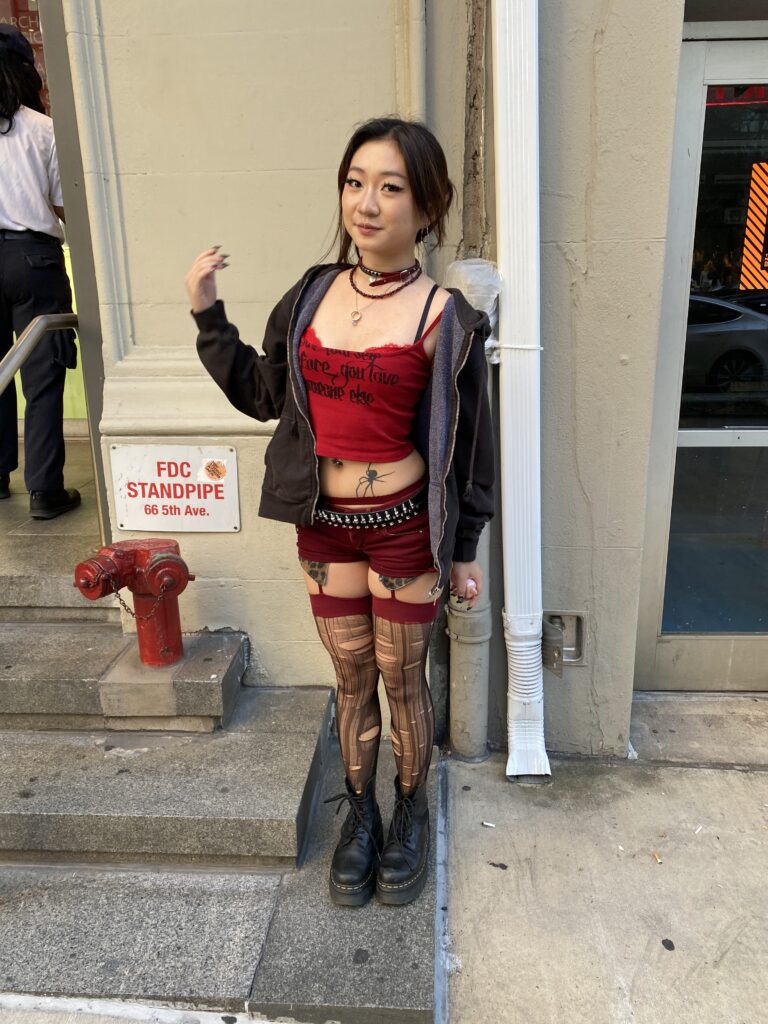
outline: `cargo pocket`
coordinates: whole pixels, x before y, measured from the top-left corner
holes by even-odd
[[[51,334],[52,342],[52,361],[68,369],[75,369],[77,366],[77,349],[74,332],[70,330],[55,331]]]
[[[71,311],[71,290],[65,267],[63,251],[59,247],[50,246],[52,251],[28,253],[24,254],[24,259],[27,265],[35,274],[27,276],[32,295],[45,296],[47,302],[51,302],[47,310],[52,313],[56,310],[63,313]],[[52,362],[68,369],[75,369],[77,365],[77,347],[75,343],[75,332],[70,329],[53,331],[39,344],[47,346]]]
[[[64,269],[63,255],[59,256],[56,254],[38,253],[36,254],[25,254],[25,260],[30,267],[34,269],[45,269],[49,268]]]

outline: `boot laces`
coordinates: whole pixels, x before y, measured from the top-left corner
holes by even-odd
[[[411,863],[411,857],[405,845],[410,837],[412,829],[414,812],[414,805],[413,796],[409,794],[399,794],[396,800],[392,821],[392,828],[393,836],[396,841],[401,854],[412,870],[416,866]]]
[[[361,807],[363,800],[362,795],[347,792],[343,792],[323,800],[325,804],[337,802],[335,814],[337,816],[342,806],[346,801],[349,805],[349,812],[342,826],[341,838],[349,842],[360,830],[367,834],[375,850],[379,849],[376,839],[366,823]]]

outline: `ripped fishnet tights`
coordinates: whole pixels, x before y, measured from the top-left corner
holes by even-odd
[[[377,690],[379,670],[376,660],[371,616],[362,614],[315,619],[320,639],[332,658],[337,678],[336,713],[340,748],[348,779],[355,792],[362,793],[369,780],[376,771],[381,729],[381,715]]]
[[[425,672],[430,637],[433,623],[399,623],[374,615],[374,639],[376,658],[386,690],[392,718],[391,739],[400,780],[401,791],[407,795],[426,780],[432,753],[434,734],[434,711]]]

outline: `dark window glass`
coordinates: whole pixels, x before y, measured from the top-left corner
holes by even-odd
[[[691,265],[691,289],[679,421],[682,428],[768,427],[768,318],[755,316],[748,305],[752,296],[768,310],[768,83],[712,84],[707,90],[694,243]]]
[[[677,453],[663,620],[663,633],[768,633],[768,449],[757,447],[743,448],[680,448]]]
[[[688,321],[689,325],[711,324],[724,323],[739,319],[742,315],[740,311],[731,309],[726,306],[713,303],[709,303],[692,300],[689,307],[689,316]]]

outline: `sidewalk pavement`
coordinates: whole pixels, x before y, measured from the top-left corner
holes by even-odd
[[[127,1005],[122,1008],[115,1006],[111,1012],[90,1012],[71,1009],[73,1003],[66,1009],[64,1001],[40,1000],[38,1008],[0,1008],[0,1024],[122,1024],[131,1021],[146,1024],[223,1024],[252,1024],[253,1019],[244,1014],[228,1014],[194,1011],[167,1010],[159,1007],[142,1007],[137,1004]],[[271,1024],[262,1019],[259,1024]],[[110,1009],[104,1004],[103,1010]]]
[[[497,754],[483,764],[448,763],[448,905],[446,933],[442,936],[447,969],[450,1024],[721,1024],[757,1024],[768,1019],[765,1003],[768,981],[768,773],[763,770],[658,766],[640,762],[552,761],[553,785],[525,788],[505,780],[505,759]]]
[[[78,1003],[70,1000],[24,998],[16,1000],[11,997],[0,997],[0,1024],[118,1024],[132,1021],[144,1024],[223,1024],[252,1024],[253,1019],[244,1014],[216,1013],[127,1004],[122,1005],[103,1001],[83,1000]],[[259,1024],[271,1024],[262,1017]]]
[[[763,768],[699,767],[552,758],[553,784],[526,788],[505,780],[505,757],[496,754],[483,764],[445,763],[447,817],[434,832],[444,878],[437,889],[438,959],[435,1024],[710,1024],[758,1024],[768,1018],[764,1007],[768,969],[768,890],[765,885],[768,847],[768,772]],[[246,1014],[155,1009],[134,1004],[107,1010],[86,1002],[9,1006],[10,996],[0,995],[0,1024],[116,1024],[117,1020],[141,1020],[155,1024],[245,1024]],[[393,913],[388,918],[394,938],[405,917]],[[331,948],[358,946],[327,934]],[[356,969],[350,960],[344,968],[352,985]],[[366,923],[360,916],[348,918],[350,928]],[[319,901],[310,914],[321,918]]]

